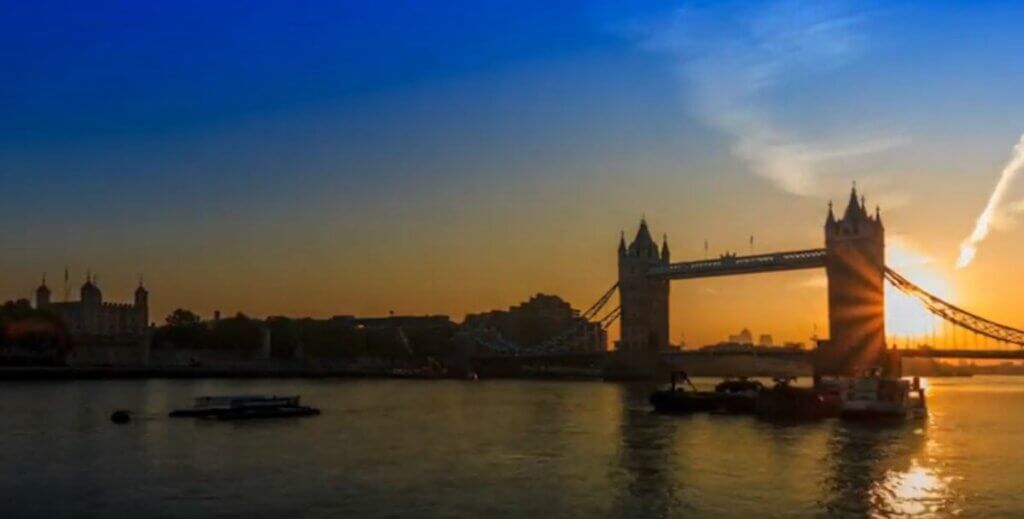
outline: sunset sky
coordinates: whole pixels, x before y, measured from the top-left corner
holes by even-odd
[[[447,314],[460,321],[464,314],[517,304],[536,292],[555,293],[584,309],[614,282],[619,231],[631,238],[643,214],[657,238],[667,233],[674,260],[701,259],[707,238],[711,254],[748,251],[751,234],[756,252],[821,247],[828,199],[843,207],[852,182],[883,212],[891,266],[972,311],[1017,326],[1024,325],[1020,275],[1024,182],[1012,183],[973,264],[956,270],[960,242],[970,233],[1024,129],[1023,5],[1007,2],[534,2],[514,1],[270,2],[43,2],[8,2],[0,19],[0,272],[0,300],[29,296],[44,272],[60,300],[64,267],[70,268],[73,299],[89,268],[97,274],[107,300],[129,300],[140,273],[146,277],[156,322],[174,308],[256,315]],[[671,339],[702,345],[745,327],[789,341],[827,334],[823,273],[810,271],[673,283]]]

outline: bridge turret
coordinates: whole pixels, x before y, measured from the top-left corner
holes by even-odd
[[[626,248],[626,254],[619,253],[619,287],[621,311],[621,337],[618,345],[618,349],[637,351],[655,351],[666,348],[668,344],[668,306],[669,284],[668,278],[648,275],[651,270],[667,263],[669,257],[667,242],[660,253],[657,245],[652,238],[645,219],[642,219],[635,238]]]
[[[880,365],[885,348],[884,296],[885,248],[884,231],[878,210],[873,218],[866,210],[866,200],[859,196],[854,185],[842,219],[836,221],[831,213],[825,225],[826,269],[828,280],[828,295],[830,338],[826,347],[821,350],[818,366],[819,374],[832,374],[849,375],[869,367]]]
[[[618,253],[620,257],[626,255],[627,250],[624,238],[624,231],[620,231],[620,240],[618,249]]]
[[[651,235],[646,222],[645,218],[642,218],[636,235],[633,241],[628,248],[629,255],[635,257],[641,257],[657,259],[659,255],[658,248]]]
[[[661,260],[663,264],[669,264],[670,260],[670,254],[669,247],[667,241],[667,234],[663,234],[663,242],[661,250]]]

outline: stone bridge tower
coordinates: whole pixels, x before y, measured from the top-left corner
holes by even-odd
[[[818,375],[853,375],[869,367],[884,365],[887,359],[885,355],[885,308],[884,285],[885,253],[884,227],[877,206],[873,215],[868,214],[863,197],[859,199],[854,186],[842,219],[836,220],[831,205],[824,227],[826,256],[825,263],[828,285],[829,341],[819,346],[815,362],[815,370]]]
[[[621,337],[616,349],[624,351],[653,352],[668,348],[669,320],[669,279],[662,277],[652,277],[648,275],[649,268],[669,264],[670,256],[666,237],[660,251],[650,234],[646,222],[642,218],[636,237],[627,248],[623,235],[620,239],[618,258],[619,287],[621,311]]]

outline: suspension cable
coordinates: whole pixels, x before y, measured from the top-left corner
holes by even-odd
[[[885,278],[899,290],[921,301],[925,308],[935,315],[953,325],[950,336],[955,348],[959,347],[956,332],[958,327],[965,330],[999,341],[1017,345],[1024,346],[1024,331],[992,321],[958,307],[926,291],[889,268],[885,268]],[[964,343],[968,342],[965,336]]]

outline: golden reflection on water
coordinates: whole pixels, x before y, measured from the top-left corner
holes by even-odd
[[[282,511],[299,510],[323,517],[381,516],[424,517],[768,517],[1024,517],[1024,498],[1017,475],[1024,471],[1024,451],[1018,447],[1024,419],[1024,381],[1020,378],[929,379],[929,419],[898,424],[864,424],[833,419],[810,423],[769,423],[750,416],[667,416],[652,413],[647,400],[651,387],[584,382],[496,381],[299,380],[139,381],[8,384],[0,404],[5,420],[1,433],[0,496],[6,517],[114,516],[113,510],[128,510],[120,516],[192,516],[281,517]],[[208,393],[299,393],[325,411],[318,419],[240,424],[165,419],[167,409]],[[140,418],[125,426],[113,426],[107,421],[111,408],[138,409]]]
[[[946,507],[949,500],[949,487],[947,478],[943,478],[935,469],[921,466],[916,459],[911,462],[910,468],[904,471],[887,471],[883,479],[872,488],[873,500],[877,502],[876,514],[881,513],[886,516],[919,516],[950,512]]]

